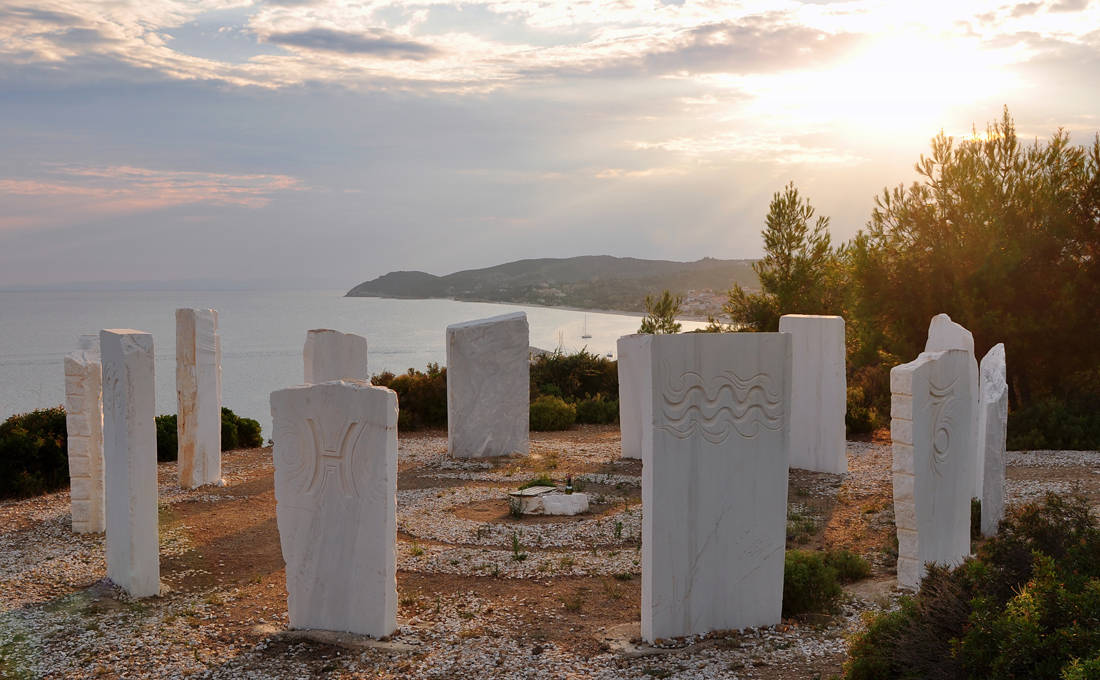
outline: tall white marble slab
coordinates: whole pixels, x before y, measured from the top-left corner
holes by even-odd
[[[130,329],[107,329],[100,332],[103,393],[107,577],[135,598],[159,594],[159,577],[157,475],[155,417],[154,345],[152,334]]]
[[[212,309],[192,309],[182,308],[176,310],[176,356],[178,467],[179,485],[184,488],[194,488],[205,484],[222,484],[221,465],[221,350],[217,311]]]
[[[891,372],[891,433],[893,444],[893,487],[895,519],[899,544],[897,569],[898,587],[917,588],[929,562],[955,566],[969,554],[972,450],[973,389],[969,380],[970,354],[963,350],[921,353],[914,361],[893,368]]]
[[[448,428],[448,450],[453,457],[472,458],[529,453],[529,405],[530,401],[529,330],[525,313],[518,312],[448,326],[446,332]]]
[[[68,461],[70,478],[72,528],[75,533],[103,532],[105,528],[102,391],[98,335],[85,335],[80,337],[77,350],[67,355],[64,360],[66,394],[65,403]]]
[[[967,376],[973,401],[972,409],[973,419],[971,423],[971,459],[970,466],[965,472],[971,480],[971,498],[982,498],[984,485],[982,479],[984,473],[983,454],[977,447],[978,433],[979,372],[976,358],[974,341],[972,333],[961,325],[955,322],[946,314],[941,313],[931,319],[925,348],[925,352],[935,352],[955,349],[968,351]]]
[[[330,329],[315,329],[308,331],[303,351],[305,384],[315,384],[335,380],[368,380],[368,343],[365,337],[349,333],[345,333]]]
[[[650,344],[653,334],[634,334],[620,337],[617,342],[617,364],[619,387],[619,418],[621,437],[621,456],[625,458],[645,459],[643,452],[651,450],[652,442],[652,429],[648,426],[651,421],[652,405],[652,382],[650,352]]]
[[[646,640],[779,623],[781,618],[787,508],[791,335],[782,333],[656,335],[651,342],[653,448],[643,466],[642,588],[641,631]]]
[[[290,628],[336,630],[381,637],[396,630],[396,549],[397,397],[395,392],[360,381],[336,381],[275,391],[271,394],[277,523],[286,569]]]
[[[845,416],[847,399],[846,372],[845,322],[841,316],[806,315],[782,315],[778,331],[792,334],[792,390],[790,406],[790,467],[838,474],[847,473],[847,457]]]
[[[990,349],[980,362],[980,403],[978,417],[978,450],[982,453],[984,473],[983,482],[981,530],[984,536],[992,536],[996,534],[1000,521],[1004,518],[1005,492],[1005,459],[1008,401],[1006,360],[1004,344],[999,343]]]

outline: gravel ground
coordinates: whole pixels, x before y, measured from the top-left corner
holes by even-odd
[[[889,562],[878,547],[891,530],[889,444],[849,441],[850,472],[845,476],[792,471],[791,511],[821,523],[809,546],[850,545],[873,560],[876,576],[852,588],[835,617],[664,643],[659,649],[637,645],[641,514],[639,464],[619,459],[618,432],[594,428],[533,437],[531,458],[456,462],[446,457],[446,436],[407,436],[400,441],[400,469],[417,483],[398,491],[399,630],[388,643],[335,644],[300,638],[286,632],[284,573],[233,561],[232,550],[215,554],[210,526],[230,532],[239,524],[250,526],[269,551],[278,551],[269,523],[271,463],[269,450],[239,451],[224,457],[225,488],[184,491],[175,486],[175,464],[160,465],[161,548],[163,595],[134,602],[105,580],[103,536],[71,533],[68,492],[0,504],[0,677],[297,678],[324,677],[432,678],[475,677],[524,678],[798,678],[837,672],[847,650],[847,636],[860,627],[864,612],[892,606],[896,599]],[[605,488],[606,513],[557,522],[479,521],[461,517],[456,510],[475,503],[505,502],[506,490],[540,472],[559,478],[568,472],[583,482]],[[1008,501],[1015,503],[1074,488],[1081,467],[1100,473],[1100,452],[1030,452],[1009,454]],[[1019,478],[1035,471],[1042,478]]]

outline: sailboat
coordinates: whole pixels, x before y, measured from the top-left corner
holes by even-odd
[[[587,332],[587,313],[584,316],[584,327],[583,332],[581,338],[584,339],[589,339],[593,336]]]

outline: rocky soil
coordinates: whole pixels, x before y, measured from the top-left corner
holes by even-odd
[[[398,502],[399,631],[388,641],[286,631],[285,575],[275,522],[270,449],[241,450],[224,456],[225,486],[183,492],[175,484],[175,463],[160,465],[160,523],[162,596],[132,602],[105,580],[103,535],[78,536],[71,532],[68,493],[0,503],[0,677],[25,678],[455,678],[826,678],[841,671],[849,634],[860,627],[863,612],[892,606],[894,549],[889,444],[885,441],[849,442],[850,473],[843,476],[792,470],[789,492],[788,545],[811,549],[843,546],[866,556],[875,567],[872,577],[850,587],[836,615],[647,646],[638,641],[641,508],[639,462],[619,460],[619,434],[616,428],[584,427],[567,432],[533,435],[531,457],[466,462],[447,459],[445,432],[401,436]],[[1008,501],[1034,500],[1048,490],[1081,493],[1100,504],[1100,452],[1030,452],[1009,454]],[[594,499],[590,513],[573,517],[511,517],[505,492],[543,473],[561,481],[569,473]]]

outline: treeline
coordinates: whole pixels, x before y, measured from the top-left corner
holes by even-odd
[[[780,314],[842,314],[847,324],[849,428],[857,431],[888,426],[890,402],[889,369],[916,357],[923,348],[930,318],[943,311],[973,332],[978,360],[992,345],[1003,341],[1007,349],[1010,396],[1009,448],[1100,448],[1100,203],[1100,135],[1088,146],[1074,146],[1063,129],[1046,140],[1022,145],[1008,111],[983,133],[959,140],[939,134],[916,165],[919,181],[887,190],[877,197],[867,225],[849,242],[833,246],[826,217],[817,217],[811,204],[792,183],[773,197],[763,232],[766,256],[754,265],[763,290],[751,294],[735,284],[719,318],[712,319],[709,330],[777,330]]]

